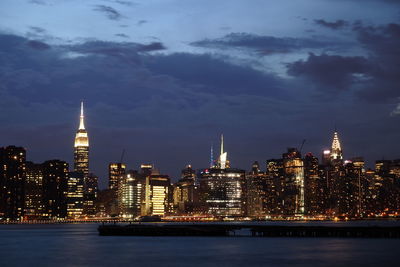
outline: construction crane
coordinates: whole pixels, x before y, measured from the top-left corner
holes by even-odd
[[[301,152],[306,141],[306,139],[303,139],[303,140],[300,147],[299,151],[301,154]]]
[[[121,165],[123,163],[123,159],[125,154],[125,149],[123,149],[120,160]]]

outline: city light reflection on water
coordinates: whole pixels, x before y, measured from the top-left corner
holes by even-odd
[[[372,266],[376,265],[387,266],[396,266],[399,240],[395,239],[350,239],[328,238],[261,238],[239,237],[159,237],[99,236],[97,232],[97,224],[71,224],[55,225],[0,225],[0,266],[24,266],[28,265],[39,266],[82,266],[86,265],[107,266],[133,265],[138,266],[269,266],[276,266],[294,265],[307,266],[344,266],[357,265]]]

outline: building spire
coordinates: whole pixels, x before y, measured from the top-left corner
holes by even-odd
[[[81,103],[81,108],[80,119],[79,130],[85,130],[84,121],[84,113],[83,100]]]
[[[212,168],[214,165],[214,161],[213,148],[213,144],[211,144],[210,159],[210,167]]]
[[[220,154],[222,155],[224,152],[224,143],[223,134],[221,134],[221,146],[220,150],[221,148]]]
[[[340,142],[338,135],[338,133],[335,128],[335,130],[334,135],[332,143],[331,152],[331,158],[334,159],[343,159],[342,150]]]

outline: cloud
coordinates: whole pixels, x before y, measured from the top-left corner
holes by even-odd
[[[348,57],[336,55],[329,55],[325,54],[317,55],[310,53],[307,60],[300,60],[287,65],[287,71],[290,76],[303,77],[309,79],[319,87],[326,88],[336,91],[341,91],[349,89],[356,82],[360,80],[360,78],[367,78],[370,74],[371,66],[366,58],[362,57]]]
[[[115,0],[102,0],[108,2],[115,3],[126,6],[130,6],[137,5],[137,3],[131,1]]]
[[[115,34],[115,36],[125,38],[129,38],[129,36],[125,34],[121,33],[117,33],[119,34]]]
[[[35,26],[30,26],[29,28],[33,31],[39,34],[42,34],[46,32],[47,31],[43,28]]]
[[[286,53],[301,49],[310,48],[325,48],[337,45],[331,42],[305,38],[279,37],[267,36],[263,36],[245,33],[232,33],[218,39],[205,39],[200,41],[192,42],[190,45],[200,47],[211,48],[226,49],[227,47],[252,49],[257,51],[262,54]]]
[[[400,97],[400,92],[398,86],[400,83],[400,70],[399,66],[400,58],[400,24],[391,23],[389,24],[378,26],[363,25],[362,23],[356,23],[354,26],[354,31],[357,35],[358,40],[363,48],[368,51],[370,64],[374,66],[373,70],[371,74],[373,78],[365,89],[365,90],[360,91],[360,96],[371,101],[393,101],[399,97]]]
[[[257,95],[262,95],[272,97],[283,97],[285,94],[285,82],[272,74],[258,71],[246,66],[233,65],[223,58],[214,57],[208,54],[198,55],[187,53],[176,53],[169,55],[160,55],[156,57],[150,57],[144,61],[146,67],[153,72],[159,73],[173,77],[188,84],[197,85],[193,87],[200,89],[203,92],[219,95],[238,95],[242,94]]]
[[[400,115],[400,103],[398,104],[397,105],[394,110],[389,114],[392,116],[396,116]]]
[[[47,5],[46,1],[40,0],[30,0],[29,3],[39,5]]]
[[[27,45],[32,48],[34,49],[41,50],[46,50],[52,48],[49,45],[43,42],[35,40],[31,40],[27,42]]]
[[[117,10],[110,6],[100,5],[96,5],[96,7],[92,10],[98,11],[104,14],[111,20],[120,20],[122,17],[121,12],[120,14]]]
[[[148,52],[164,50],[166,49],[164,45],[160,42],[152,42],[152,43],[144,45],[139,45],[138,50],[140,52]]]
[[[334,22],[329,22],[323,19],[315,19],[314,22],[318,25],[335,30],[341,29],[348,26],[350,24],[346,21],[342,20],[337,20]]]
[[[149,22],[146,20],[139,20],[137,23],[138,26],[143,26],[141,25],[145,24]]]

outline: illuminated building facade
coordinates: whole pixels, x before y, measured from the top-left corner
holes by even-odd
[[[265,205],[266,214],[273,215],[281,215],[284,213],[284,209],[285,179],[284,174],[283,159],[269,159],[266,163],[267,189],[267,193],[266,195],[267,199]]]
[[[323,178],[320,174],[320,169],[319,162],[318,158],[311,153],[307,153],[304,158],[304,176],[305,184],[304,188],[305,200],[305,213],[308,215],[316,215],[323,214],[326,207],[326,202],[325,198],[326,190],[326,184]]]
[[[84,177],[87,177],[89,173],[89,141],[88,134],[85,128],[84,121],[83,101],[81,104],[80,122],[78,130],[76,134],[74,145],[74,171],[77,172],[82,172],[84,175]]]
[[[283,154],[283,161],[285,180],[285,189],[284,206],[286,214],[293,214],[300,215],[304,214],[305,197],[304,196],[304,164],[300,153],[297,149],[293,148],[289,148],[287,153]]]
[[[195,204],[198,200],[198,189],[196,183],[196,174],[194,170],[191,165],[187,165],[181,172],[181,178],[178,182],[174,184],[173,190],[174,208],[178,214],[187,214],[193,212]]]
[[[245,171],[231,168],[227,158],[227,154],[224,150],[223,136],[221,136],[221,154],[220,154],[217,166],[202,171],[201,174],[200,185],[201,199],[205,207],[205,212],[212,215],[219,216],[240,216],[244,215],[246,209],[245,182]]]
[[[268,213],[267,208],[268,203],[269,205],[269,191],[273,185],[269,182],[271,181],[266,174],[260,170],[260,166],[257,161],[252,164],[252,169],[246,176],[247,205],[245,214],[252,217],[259,218],[265,217]]]
[[[141,215],[141,205],[144,198],[145,182],[146,181],[144,177],[136,171],[129,171],[125,176],[124,174],[123,180],[120,187],[120,198],[118,202],[120,203],[120,213],[123,218],[133,218],[137,217]]]
[[[51,160],[43,163],[43,189],[44,216],[50,219],[63,219],[67,217],[67,205],[68,183],[69,170],[68,169],[68,163],[58,160]]]
[[[24,211],[25,184],[26,174],[26,151],[23,147],[9,146],[4,148],[0,148],[0,218],[12,219],[14,220],[21,219]]]
[[[117,191],[120,183],[124,176],[126,171],[126,165],[122,163],[110,163],[109,166],[109,189]]]
[[[141,215],[146,216],[151,216],[155,215],[164,216],[171,212],[171,201],[172,189],[169,176],[167,175],[162,175],[157,171],[153,171],[151,175],[145,175],[145,185],[144,198],[142,204],[141,211]]]
[[[83,173],[79,172],[70,172],[69,174],[67,186],[68,186],[67,193],[67,217],[71,219],[75,219],[81,217],[83,214],[84,192],[84,178]]]
[[[340,141],[338,135],[338,134],[335,130],[331,149],[330,153],[330,156],[332,161],[342,161],[343,159],[343,155],[341,146]]]
[[[25,194],[24,218],[28,220],[33,219],[39,219],[43,217],[44,208],[43,199],[43,169],[42,164],[36,164],[32,162],[26,162],[26,171]]]

